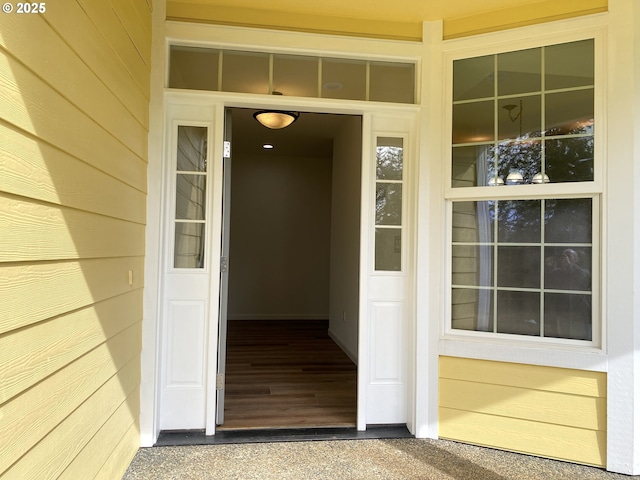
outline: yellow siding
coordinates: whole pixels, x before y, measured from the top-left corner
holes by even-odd
[[[0,312],[0,475],[1,479],[78,478],[120,478],[139,445],[139,395],[146,186],[151,27],[151,10],[147,0],[58,0],[41,15],[3,14],[0,18],[0,226],[0,293],[3,308]]]
[[[598,466],[606,466],[606,373],[594,372],[448,357],[440,357],[439,436],[443,438],[546,457]]]

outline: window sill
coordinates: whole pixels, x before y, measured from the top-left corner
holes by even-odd
[[[439,355],[505,362],[594,371],[606,372],[608,357],[602,348],[590,346],[563,344],[544,342],[527,341],[510,338],[487,338],[483,334],[482,338],[469,335],[447,335],[439,340]]]

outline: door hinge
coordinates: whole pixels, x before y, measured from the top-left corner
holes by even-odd
[[[220,271],[221,273],[225,273],[228,272],[228,258],[223,256],[224,257],[220,257]]]
[[[229,141],[224,141],[223,144],[223,158],[231,158],[231,142]]]
[[[216,390],[224,390],[225,384],[225,374],[223,373],[219,374],[217,374],[216,379]]]

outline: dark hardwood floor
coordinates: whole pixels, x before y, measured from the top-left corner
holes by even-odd
[[[243,320],[228,322],[225,410],[225,422],[218,430],[311,427],[353,427],[356,423],[356,367],[345,353],[328,337],[328,321],[291,320],[275,321],[252,321]]]

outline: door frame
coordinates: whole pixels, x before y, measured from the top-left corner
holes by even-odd
[[[411,117],[411,131],[412,167],[408,173],[411,211],[408,218],[406,247],[411,263],[415,264],[417,249],[416,235],[418,224],[415,214],[418,192],[419,138],[424,135],[417,127],[421,115],[420,104],[400,105],[371,102],[307,98],[287,98],[284,105],[282,97],[261,96],[215,92],[196,92],[158,88],[159,84],[167,85],[169,44],[207,45],[219,48],[236,48],[260,51],[268,44],[270,51],[305,54],[346,56],[382,60],[391,58],[417,62],[418,67],[425,54],[423,43],[351,38],[293,32],[278,32],[232,27],[165,22],[160,32],[164,32],[163,40],[155,45],[155,54],[163,60],[156,63],[152,73],[152,94],[151,111],[155,117],[150,128],[149,198],[148,245],[145,273],[150,288],[145,298],[145,319],[143,341],[143,379],[141,389],[141,442],[144,447],[153,445],[159,434],[162,321],[164,260],[161,254],[165,250],[166,234],[164,224],[165,195],[164,174],[167,158],[165,135],[166,129],[162,119],[169,103],[175,101],[201,105],[202,100],[215,107],[213,156],[222,159],[222,122],[225,107],[254,108],[287,108],[310,112],[361,115],[363,119],[363,159],[370,155],[374,134],[367,126],[375,116]],[[364,335],[370,315],[367,299],[368,290],[361,276],[360,297],[360,316],[358,382],[358,428],[362,430],[367,427],[366,396],[361,384],[369,373],[362,359],[367,343]],[[407,425],[413,433],[422,426],[416,424],[419,410],[415,402],[415,391],[423,391],[425,381],[416,378],[415,368],[418,357],[415,342],[409,342],[407,364]],[[416,314],[414,292],[416,272],[414,267],[407,275],[406,313],[410,338],[416,333]],[[215,385],[216,362],[213,355],[209,355],[207,361],[208,385]],[[372,244],[368,241],[361,250],[361,260],[373,258]],[[219,282],[213,274],[210,289],[210,298],[218,298]],[[210,249],[212,273],[219,270],[219,255]],[[209,433],[215,432],[215,415],[208,415],[207,429]],[[208,328],[208,345],[215,344],[217,329]],[[207,411],[215,411],[212,404],[216,395],[207,395]],[[419,73],[417,85],[421,85]]]

